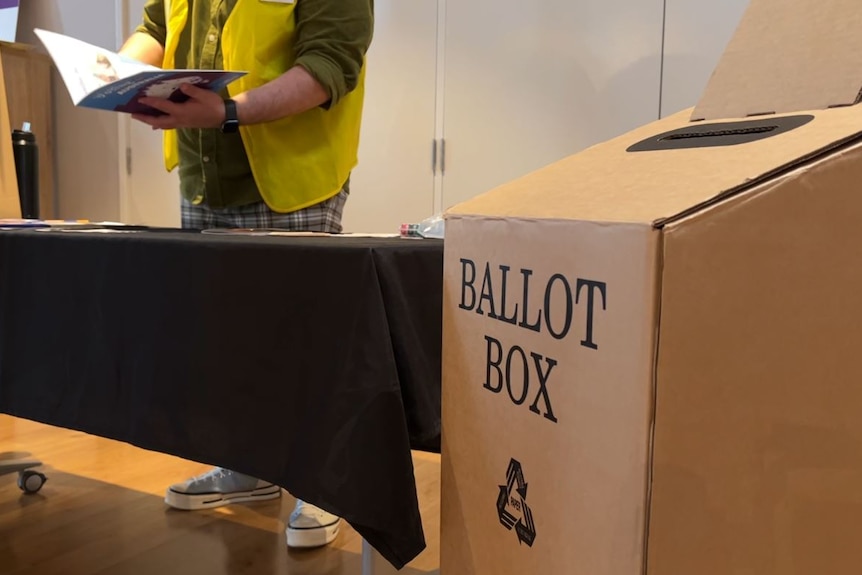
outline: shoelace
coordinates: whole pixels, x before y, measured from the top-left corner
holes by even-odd
[[[212,469],[206,473],[194,479],[194,483],[199,483],[211,479],[219,479],[227,476],[225,469],[220,467],[217,467]]]
[[[297,504],[293,516],[298,517],[304,516],[320,522],[327,518],[329,514],[322,509],[301,500],[297,500]]]

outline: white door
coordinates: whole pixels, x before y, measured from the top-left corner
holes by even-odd
[[[121,189],[120,207],[121,219],[126,223],[156,226],[175,227],[180,226],[180,205],[179,182],[177,171],[168,173],[164,167],[162,147],[162,133],[152,129],[143,123],[131,120],[128,115],[120,115],[121,130],[125,130],[128,145],[127,160],[127,174]],[[140,24],[145,0],[124,0],[126,7],[126,21],[122,36],[127,37]]]
[[[689,0],[667,0],[667,7],[661,113],[665,116],[696,105],[727,44],[731,38],[750,0],[723,0],[719,2],[693,2]]]
[[[437,0],[375,0],[375,35],[367,59],[366,93],[359,153],[359,164],[351,179],[351,194],[345,208],[344,223],[345,231],[397,233],[401,223],[418,222],[432,214],[434,199],[434,175],[432,169],[432,147],[435,136],[436,79],[437,59]]]
[[[659,118],[663,0],[535,0],[528,2],[509,0],[450,0],[446,3],[444,127],[446,172],[443,181],[443,209],[584,148]]]

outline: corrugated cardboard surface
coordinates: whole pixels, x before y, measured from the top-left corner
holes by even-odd
[[[862,132],[862,106],[817,112],[813,121],[793,131],[754,142],[733,146],[648,152],[626,152],[627,148],[645,138],[687,125],[688,112],[682,112],[586,150],[454,207],[448,214],[483,214],[494,217],[545,218],[570,219],[604,222],[636,222],[651,223],[676,215],[793,162]]]
[[[756,114],[793,112],[855,103],[862,88],[862,11],[859,0],[752,0],[737,30],[713,74],[701,99],[692,115],[692,119],[738,118]]]
[[[819,110],[856,101],[862,81],[862,4],[848,0],[754,0],[694,116],[740,119],[752,113],[792,111],[814,115],[814,120],[792,131],[745,144],[644,152],[627,152],[631,145],[670,130],[692,126],[688,110],[597,146],[454,207],[448,213],[444,281],[443,420],[441,571],[445,575],[576,574],[644,575],[858,575],[862,569],[862,325],[862,105]],[[547,305],[543,294],[550,277],[579,286],[578,278],[604,282],[603,307],[594,318],[598,350],[583,346],[580,337],[558,338],[487,317],[492,300],[510,314],[523,289],[522,268],[531,270],[530,314],[549,304],[551,326],[562,326],[566,316],[554,290]],[[499,495],[516,510],[503,521],[528,520],[536,535],[531,547],[503,525],[495,505]],[[546,384],[554,409],[553,422],[535,404],[536,370],[549,367]],[[483,383],[503,379],[507,359],[524,359],[508,374],[514,390],[487,390]],[[467,293],[486,294],[485,314],[458,308]],[[462,257],[476,264],[473,292],[465,291]],[[572,329],[585,325],[583,300],[572,307]],[[509,276],[508,304],[500,304],[503,268]],[[523,364],[535,371],[523,396]],[[518,480],[506,481],[515,461]],[[489,367],[489,348],[501,368]],[[523,494],[510,491],[525,482]]]
[[[659,232],[646,225],[603,225],[580,222],[473,219],[456,217],[447,222],[444,281],[442,517],[441,572],[450,575],[556,574],[587,575],[632,575],[642,571],[647,458],[650,433],[655,345],[656,283]],[[496,503],[504,485],[504,501],[522,502],[519,493],[507,493],[507,474],[514,459],[520,467],[535,534],[532,547],[501,523]],[[513,519],[527,523],[525,510],[512,507]],[[490,313],[514,318],[515,324],[488,317]],[[508,373],[511,390],[505,385],[507,358],[512,359]],[[593,309],[591,336],[587,330],[589,308]],[[541,318],[539,332],[520,325],[535,324]],[[548,398],[540,395],[540,372]],[[489,338],[492,362],[500,365],[489,369]],[[524,361],[529,386],[524,392]]]
[[[862,389],[862,193],[862,147],[858,146],[666,228],[657,394],[654,467],[647,574],[856,575],[862,571]]]

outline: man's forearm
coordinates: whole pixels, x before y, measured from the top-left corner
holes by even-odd
[[[240,124],[253,124],[272,121],[304,112],[327,102],[330,98],[323,86],[302,66],[295,66],[274,80],[257,88],[240,94],[235,98]]]
[[[120,54],[154,66],[161,67],[164,59],[164,49],[162,45],[150,35],[140,32],[136,32],[129,37],[119,52]]]

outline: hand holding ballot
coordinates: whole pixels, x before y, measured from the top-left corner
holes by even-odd
[[[175,98],[167,98],[158,93],[147,94],[138,100],[140,104],[158,110],[159,115],[134,113],[133,118],[149,125],[154,129],[197,128],[216,128],[220,127],[225,117],[225,108],[224,101],[219,94],[205,88],[198,87],[193,79],[182,79],[181,84],[174,89],[185,97],[182,101]]]

